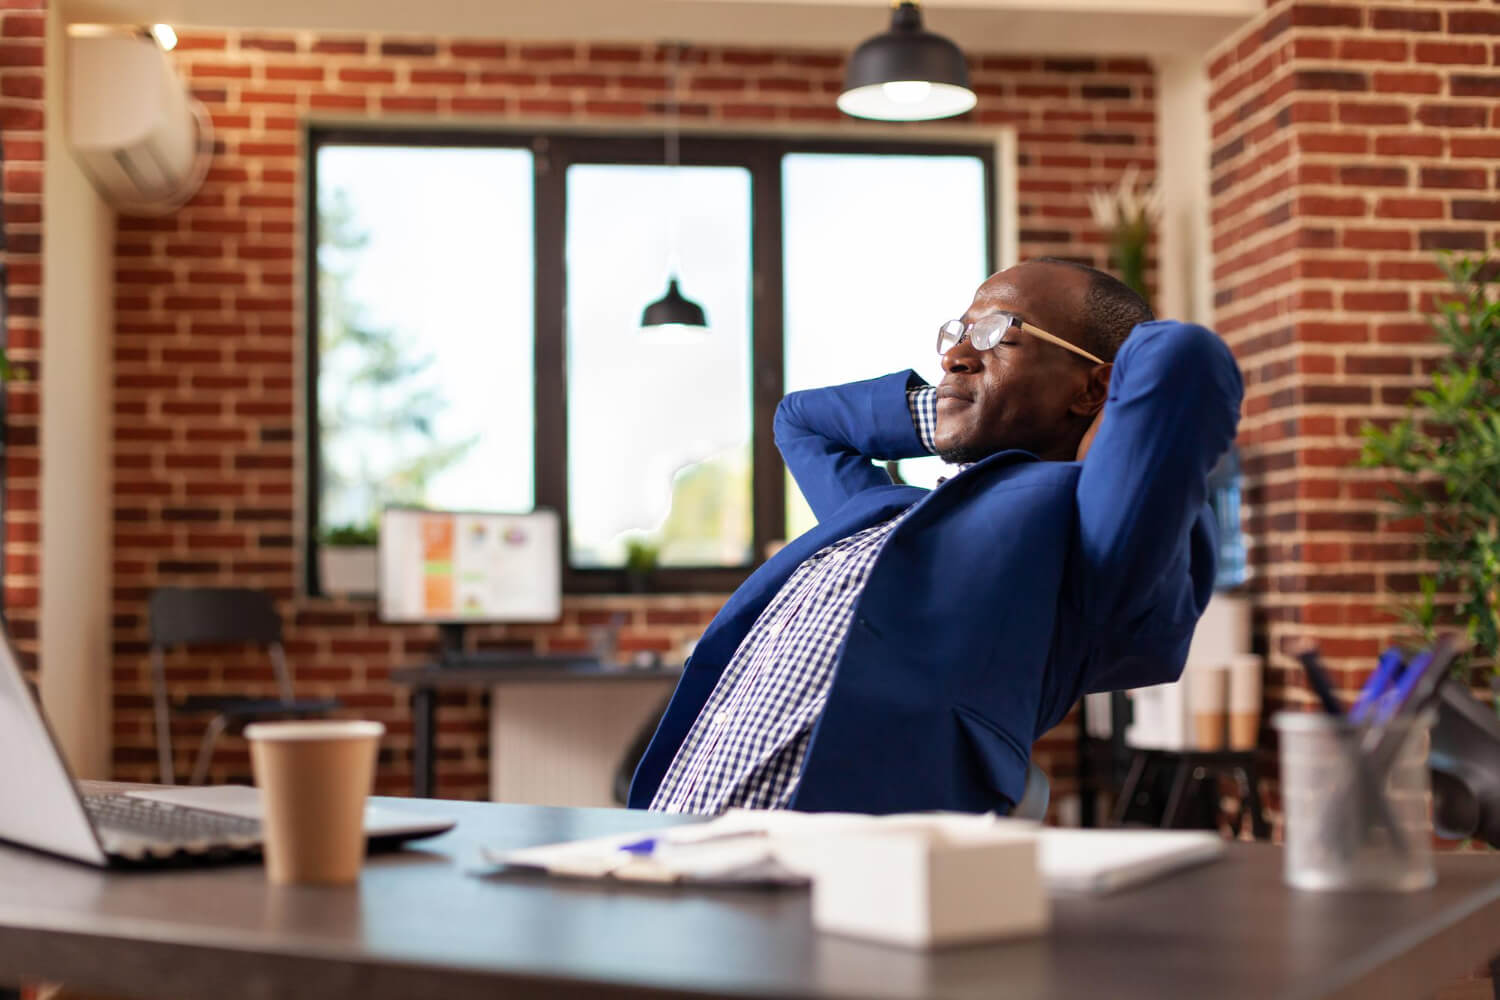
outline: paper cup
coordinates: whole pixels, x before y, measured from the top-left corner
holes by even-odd
[[[1262,697],[1262,657],[1254,654],[1242,654],[1234,657],[1229,663],[1229,690],[1228,705],[1230,736],[1229,747],[1234,750],[1253,750],[1258,744]]]
[[[1227,709],[1228,683],[1227,671],[1219,664],[1190,663],[1185,670],[1183,679],[1187,686],[1188,701],[1193,722],[1193,749],[1206,750],[1219,750],[1224,747]]]
[[[312,720],[258,723],[246,727],[256,784],[261,789],[266,870],[273,884],[350,884],[357,880],[365,852],[364,807],[373,779],[377,750],[385,726],[374,721]]]

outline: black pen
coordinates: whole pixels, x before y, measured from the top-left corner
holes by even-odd
[[[1340,717],[1344,716],[1344,709],[1330,682],[1326,669],[1322,664],[1316,646],[1309,643],[1296,654],[1310,685],[1317,697],[1325,713]]]

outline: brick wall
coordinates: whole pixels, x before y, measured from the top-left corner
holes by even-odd
[[[303,177],[302,123],[310,118],[513,123],[579,117],[602,123],[661,121],[666,84],[664,52],[652,47],[393,37],[184,31],[174,59],[214,117],[220,146],[208,182],[187,208],[167,219],[120,219],[117,243],[115,573],[115,770],[124,779],[154,774],[143,602],[151,586],[244,582],[276,592],[290,624],[290,652],[305,694],[340,696],[355,712],[385,721],[390,732],[379,786],[400,792],[408,779],[409,724],[402,697],[385,682],[390,666],[418,659],[433,647],[431,631],[379,627],[369,606],[298,597],[299,564],[300,217]],[[969,120],[979,138],[1006,124],[1019,131],[1022,255],[1057,254],[1105,264],[1106,246],[1089,221],[1085,192],[1135,162],[1148,177],[1154,165],[1153,75],[1144,61],[981,56],[972,60],[981,103]],[[835,130],[843,120],[833,105],[842,74],[840,53],[694,48],[683,58],[684,115],[728,128],[816,123]],[[483,641],[555,650],[583,648],[586,627],[620,608],[630,615],[624,646],[667,651],[700,632],[723,597],[569,599],[558,627],[493,629]],[[483,795],[487,754],[483,701],[459,699],[442,710],[440,794]],[[201,693],[242,682],[248,663],[182,656],[171,662],[170,681],[175,694]],[[1070,722],[1043,743],[1042,759],[1066,792],[1073,769]],[[217,757],[219,778],[246,773],[246,756],[233,742]],[[175,734],[179,769],[186,769],[196,729]]]
[[[1248,379],[1241,444],[1247,459],[1249,516],[1259,625],[1273,655],[1270,701],[1306,704],[1311,700],[1286,652],[1300,636],[1318,639],[1345,690],[1361,684],[1377,652],[1401,631],[1389,611],[1422,569],[1415,540],[1387,522],[1382,472],[1353,470],[1362,422],[1396,417],[1438,352],[1422,315],[1444,286],[1434,260],[1436,249],[1487,250],[1500,239],[1500,8],[1473,3],[1275,2],[1263,17],[1211,56],[1213,143],[1213,223],[1218,327],[1235,349]]]
[[[38,573],[40,530],[38,519],[40,468],[38,442],[39,386],[43,152],[43,80],[45,0],[0,0],[0,138],[3,142],[4,171],[0,186],[0,200],[3,204],[7,282],[5,341],[9,357],[29,378],[5,389],[4,496],[5,568],[3,611],[7,627],[22,649],[29,669],[34,663],[39,598]]]

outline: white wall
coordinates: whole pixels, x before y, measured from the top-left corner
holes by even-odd
[[[1209,90],[1205,55],[1197,53],[1157,59],[1157,184],[1163,192],[1163,209],[1159,235],[1159,292],[1156,312],[1164,317],[1211,325],[1213,321],[1212,262],[1209,220],[1210,171],[1210,123],[1208,109]]]
[[[45,79],[46,107],[45,142],[40,443],[41,461],[41,524],[39,674],[42,701],[53,729],[78,777],[109,777],[111,746],[111,502],[113,216],[74,161],[67,146],[65,122],[66,50],[62,15],[55,3],[48,10]]]

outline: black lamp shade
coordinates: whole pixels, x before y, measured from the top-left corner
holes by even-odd
[[[707,327],[705,312],[702,307],[681,295],[677,280],[674,276],[669,281],[668,287],[664,296],[648,305],[643,311],[641,323],[642,327],[676,326]]]
[[[970,87],[966,61],[961,50],[951,40],[923,29],[920,11],[915,3],[903,2],[893,10],[891,29],[860,44],[848,61],[844,90],[837,102],[840,109],[850,116],[891,121],[917,121],[951,117],[973,109],[977,99]]]

